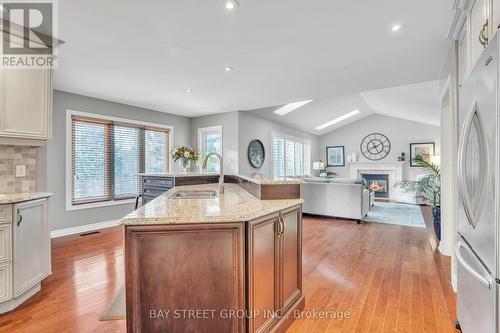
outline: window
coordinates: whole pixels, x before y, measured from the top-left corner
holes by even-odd
[[[144,172],[151,173],[160,173],[168,171],[169,161],[169,141],[170,127],[163,128],[147,125],[141,122],[127,122],[113,117],[102,119],[73,111],[69,111],[68,118],[71,123],[70,130],[70,175],[68,179],[71,187],[71,196],[67,205],[70,210],[72,206],[94,203],[116,203],[120,200],[135,197],[140,189],[138,173]]]
[[[276,133],[273,133],[273,177],[297,176],[310,175],[310,144],[308,141]]]
[[[213,127],[199,128],[198,133],[199,149],[202,160],[207,154],[211,152],[215,152],[222,155],[222,126],[215,126]],[[218,158],[215,156],[210,156],[207,162],[206,172],[220,172]]]

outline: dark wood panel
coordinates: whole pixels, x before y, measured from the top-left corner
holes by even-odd
[[[289,199],[296,199],[300,198],[300,184],[281,184],[277,185],[261,185],[261,200],[268,200]]]
[[[220,316],[219,310],[236,310],[244,309],[244,279],[243,272],[244,262],[243,223],[222,224],[171,226],[126,227],[126,257],[127,324],[128,332],[180,332],[243,332],[245,325],[244,318],[233,318],[225,319]],[[158,319],[150,317],[150,310],[169,310],[172,315],[167,318]],[[191,313],[177,312],[186,309],[206,311],[202,315],[209,318],[191,318]],[[175,314],[180,314],[178,319]]]
[[[257,184],[241,178],[239,178],[239,182],[240,186],[253,195],[258,198],[262,200],[268,200],[291,199],[296,199],[300,198],[300,184],[283,184],[267,185]]]
[[[300,207],[295,208],[282,213],[283,224],[284,224],[281,239],[282,262],[280,263],[282,287],[281,294],[281,306],[285,311],[292,306],[296,299],[301,295],[302,291],[302,215]]]
[[[249,222],[247,228],[247,255],[248,259],[247,263],[248,287],[248,310],[250,314],[255,314],[248,321],[249,332],[266,332],[276,320],[272,316],[279,310],[279,256],[278,241],[276,234],[278,219],[278,213],[264,218]]]

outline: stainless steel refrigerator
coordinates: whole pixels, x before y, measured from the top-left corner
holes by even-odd
[[[500,281],[499,248],[500,155],[499,108],[498,101],[500,96],[498,83],[499,71],[498,33],[483,54],[471,73],[464,81],[459,90],[459,109],[460,133],[458,169],[459,201],[456,253],[457,261],[457,317],[463,333],[480,333],[499,332],[499,285]]]

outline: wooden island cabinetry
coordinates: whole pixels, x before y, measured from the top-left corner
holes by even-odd
[[[248,332],[265,332],[272,331],[277,327],[288,327],[293,320],[293,314],[289,313],[292,308],[302,309],[304,305],[304,298],[302,294],[301,246],[302,238],[302,215],[300,207],[295,207],[257,220],[249,222],[247,227],[248,249],[248,306],[249,312],[255,314],[248,319]]]
[[[127,332],[284,332],[294,319],[293,311],[302,309],[305,303],[302,291],[302,224],[301,199],[264,201],[257,199],[236,184],[226,184],[225,194],[216,199],[173,200],[168,197],[176,191],[188,188],[218,188],[215,184],[174,188],[154,201],[156,215],[147,216],[152,212],[145,205],[124,219],[127,316]],[[184,215],[178,210],[189,207],[189,211]]]

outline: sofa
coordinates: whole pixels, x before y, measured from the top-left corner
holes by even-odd
[[[303,213],[309,214],[335,217],[349,219],[355,219],[359,222],[367,215],[370,208],[370,192],[359,179],[343,178],[333,178],[331,179],[318,177],[304,178],[305,183],[301,184],[301,198],[305,201],[303,205]]]

